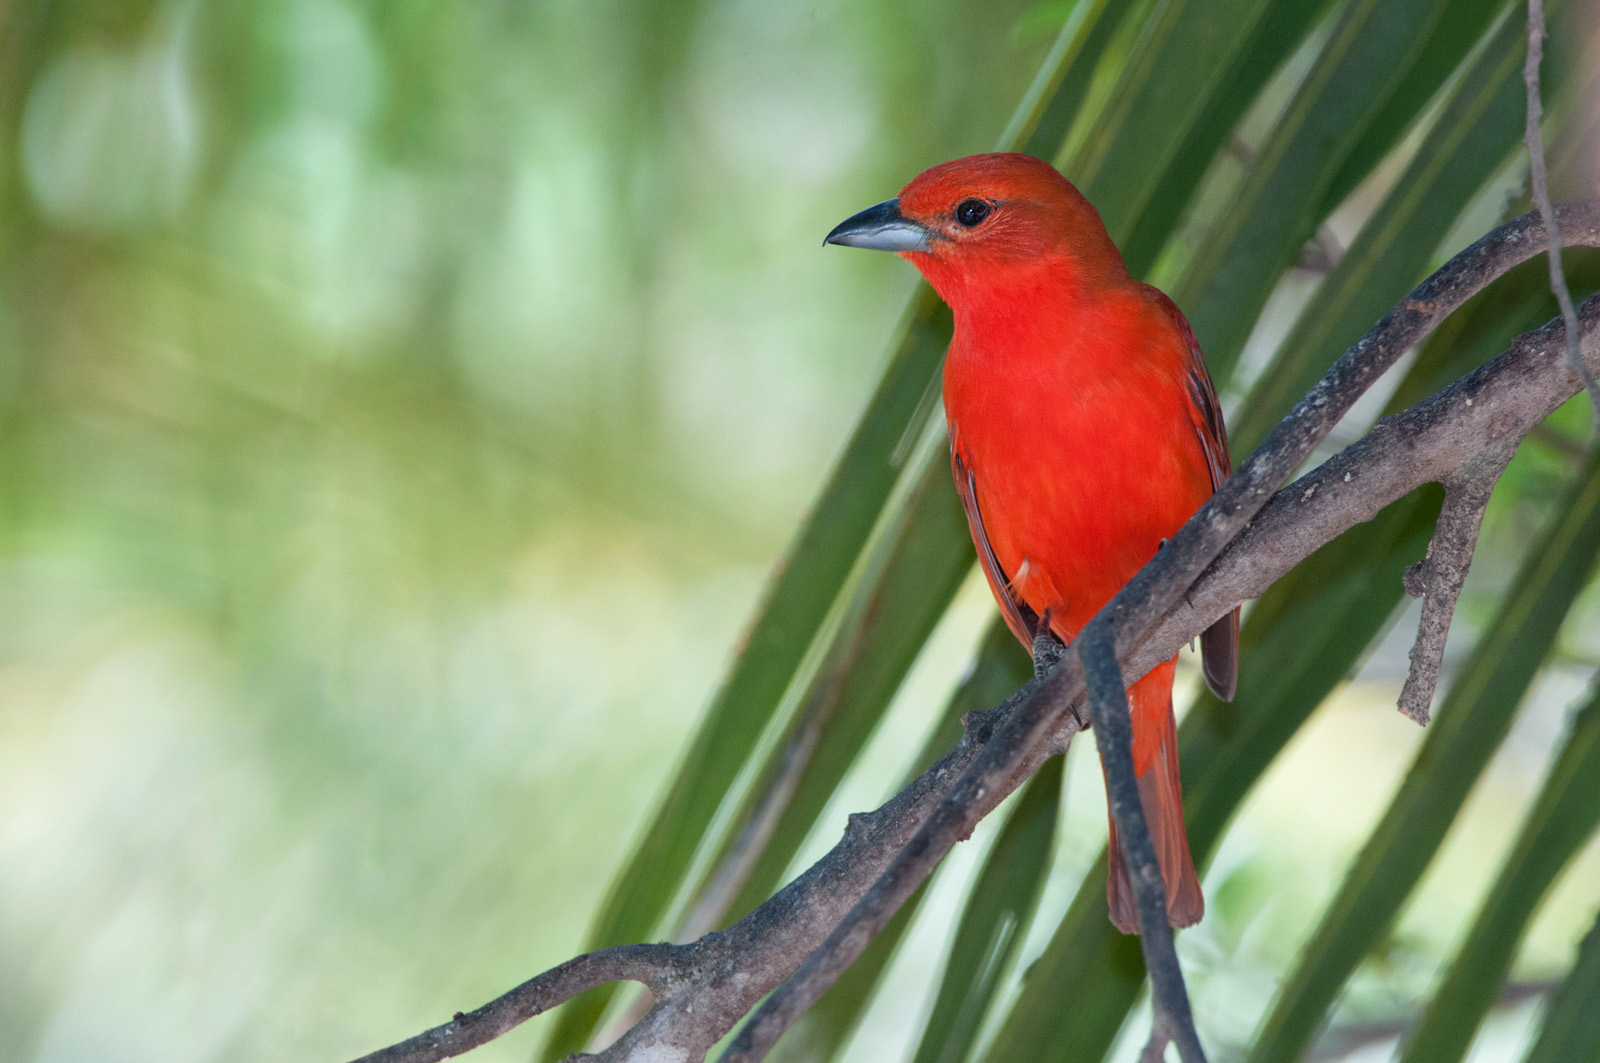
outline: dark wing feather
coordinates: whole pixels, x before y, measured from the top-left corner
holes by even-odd
[[[1187,346],[1188,356],[1186,382],[1191,400],[1191,415],[1208,465],[1213,491],[1218,489],[1232,471],[1223,415],[1197,340],[1184,316],[1165,294],[1151,288],[1160,304],[1178,326]],[[1231,701],[1237,689],[1239,612],[1237,607],[1209,627],[1201,636],[1203,671],[1208,687],[1222,700]]]
[[[963,459],[952,438],[951,452],[952,470],[958,495],[961,501],[980,563],[1008,627],[1025,646],[1031,647],[1038,628],[1038,615],[1013,592],[1010,579],[1002,570],[987,537],[978,505],[974,475]]]

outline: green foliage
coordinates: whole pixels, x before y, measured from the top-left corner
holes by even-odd
[[[1600,775],[1600,697],[1599,693],[1574,718],[1567,740],[1547,775],[1544,786],[1460,950],[1401,1059],[1406,1063],[1425,1060],[1450,1060],[1463,1058],[1509,967],[1534,912],[1556,878],[1580,846],[1600,827],[1600,788],[1593,784]]]
[[[895,541],[888,547],[882,571],[869,574],[862,584],[872,590],[851,606],[847,635],[838,639],[812,679],[794,723],[796,729],[816,728],[815,749],[743,890],[728,913],[736,917],[754,908],[781,884],[781,876],[874,727],[974,561],[964,513],[949,486],[949,475],[941,456],[931,464],[899,518]],[[766,791],[758,784],[752,795]]]
[[[1387,930],[1460,811],[1469,791],[1507,731],[1541,662],[1548,653],[1568,611],[1591,572],[1600,549],[1600,453],[1596,453],[1545,535],[1534,544],[1505,601],[1453,686],[1395,798],[1345,880],[1268,1019],[1248,1058],[1254,1063],[1299,1059],[1349,974]]]
[[[1225,75],[1187,129],[1180,130],[1181,142],[1154,191],[1149,195],[1136,224],[1121,245],[1129,269],[1140,276],[1148,274],[1163,246],[1169,242],[1194,192],[1247,111],[1254,104],[1266,83],[1302,42],[1312,24],[1333,6],[1331,0],[1272,3],[1241,38],[1241,46]]]
[[[1600,918],[1584,939],[1573,966],[1551,1003],[1540,1033],[1525,1059],[1525,1063],[1557,1063],[1561,1061],[1594,1058],[1600,1051],[1600,997]]]
[[[1444,12],[1445,0],[1351,0],[1337,17],[1308,72],[1253,159],[1242,188],[1209,229],[1174,296],[1189,317],[1215,375],[1227,378],[1249,333],[1283,271],[1292,264],[1323,218],[1315,211],[1335,177],[1350,160],[1368,170],[1381,162],[1382,152],[1358,159],[1351,153],[1364,143],[1360,136],[1383,107]]]
[[[1009,967],[1034,910],[1048,865],[1055,831],[1064,758],[1052,758],[1022,790],[972,889],[954,938],[938,992],[915,1058],[915,1063],[947,1063],[968,1058],[1001,976]]]
[[[1412,161],[1309,302],[1247,406],[1230,426],[1234,445],[1241,454],[1248,454],[1319,378],[1326,365],[1326,351],[1351,344],[1392,305],[1393,295],[1424,273],[1438,245],[1467,204],[1520,141],[1524,117],[1524,89],[1521,74],[1525,30],[1513,19],[1505,19],[1457,80]]]
[[[1155,189],[1184,145],[1172,132],[1188,128],[1204,112],[1246,52],[1256,26],[1274,5],[1268,0],[1243,0],[1207,3],[1178,0],[1158,6],[1147,20],[1120,71],[1111,95],[1084,143],[1070,158],[1071,176],[1101,214],[1113,239],[1120,243],[1135,220],[1148,207]],[[1250,59],[1270,64],[1273,57],[1252,55]],[[1131,159],[1141,160],[1137,168],[1125,165]]]

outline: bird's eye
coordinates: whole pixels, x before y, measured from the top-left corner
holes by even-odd
[[[956,220],[965,227],[971,228],[977,226],[990,214],[992,207],[988,202],[975,198],[970,198],[963,201],[956,207],[955,214]]]

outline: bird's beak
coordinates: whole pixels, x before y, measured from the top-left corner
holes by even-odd
[[[860,212],[836,226],[826,237],[824,243],[897,252],[929,250],[929,230],[906,218],[901,212],[898,198],[888,200]]]

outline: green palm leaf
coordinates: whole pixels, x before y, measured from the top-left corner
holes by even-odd
[[[1387,930],[1454,821],[1470,789],[1505,734],[1531,682],[1600,551],[1600,457],[1592,458],[1542,540],[1533,547],[1499,612],[1451,688],[1397,794],[1323,918],[1248,1057],[1251,1063],[1298,1060],[1348,976]]]
[[[1600,917],[1583,940],[1573,967],[1551,1001],[1538,1037],[1530,1049],[1524,1063],[1563,1063],[1600,1058]]]
[[[1402,1063],[1445,1063],[1463,1058],[1482,1019],[1492,1005],[1534,913],[1558,875],[1600,824],[1600,696],[1600,692],[1575,716],[1567,740],[1549,772],[1543,788],[1461,948],[1402,1056]]]
[[[914,894],[868,948],[779,1045],[774,1057],[784,1063],[831,1058],[852,1033],[926,894],[926,886]],[[1003,700],[1031,676],[1033,664],[1004,624],[992,622],[979,647],[974,666],[953,693],[936,728],[932,731],[903,783],[928,769],[956,743],[961,733],[961,719],[966,713],[989,708]]]
[[[1423,276],[1439,244],[1466,205],[1518,144],[1523,129],[1524,91],[1520,70],[1527,43],[1520,21],[1505,17],[1461,77],[1410,166],[1362,229],[1333,272],[1316,291],[1249,402],[1229,428],[1240,453],[1249,453],[1315,382],[1336,353],[1354,341],[1407,289]]]
[[[1169,241],[1200,182],[1268,81],[1334,3],[1330,0],[1277,0],[1242,38],[1242,45],[1226,75],[1188,129],[1181,132],[1181,142],[1157,187],[1149,194],[1121,247],[1129,269],[1136,275],[1147,276],[1163,246]]]
[[[744,886],[727,912],[734,919],[753,908],[782,884],[781,877],[890,702],[904,676],[975,561],[966,523],[943,457],[931,461],[900,519],[881,571],[862,583],[861,598],[808,688],[788,743],[810,740],[816,750],[794,783],[794,790]],[[748,822],[766,788],[758,787],[739,821]],[[782,759],[776,752],[768,771],[783,771]]]
[[[1441,0],[1352,0],[1342,13],[1305,78],[1262,147],[1241,190],[1208,233],[1173,297],[1183,307],[1216,375],[1227,378],[1249,332],[1281,274],[1293,263],[1321,220],[1316,209],[1363,133],[1398,85],[1446,6]]]
[[[969,894],[950,951],[935,1002],[913,1063],[963,1063],[969,1056],[990,1003],[1024,936],[1048,869],[1055,832],[1065,757],[1055,757],[1046,763],[1021,793]]]
[[[674,781],[605,902],[589,940],[592,948],[652,938],[672,901],[710,823],[791,686],[898,477],[903,459],[930,411],[925,398],[949,336],[949,314],[929,291],[915,300],[903,337],[878,389],[828,483],[789,550],[743,648],[707,713],[674,777]],[[559,1054],[578,1050],[588,1040],[612,994],[609,989],[586,994],[565,1008],[549,1049]]]

